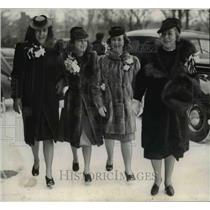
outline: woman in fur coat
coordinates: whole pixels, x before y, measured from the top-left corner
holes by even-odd
[[[174,195],[174,190],[172,181],[172,177],[175,161],[182,157],[189,147],[188,124],[186,114],[187,109],[195,96],[194,94],[199,94],[199,85],[193,77],[195,71],[190,59],[192,54],[195,53],[195,47],[189,42],[185,40],[180,40],[180,34],[181,24],[179,20],[175,18],[168,18],[162,22],[162,26],[158,31],[162,44],[152,56],[150,62],[141,70],[137,76],[135,87],[135,94],[134,98],[140,101],[145,93],[145,99],[144,110],[142,118],[142,146],[144,149],[144,157],[150,159],[155,173],[155,181],[150,194],[155,195],[159,192],[159,187],[162,181],[161,174],[161,167],[163,158],[165,162],[165,193],[170,196]]]
[[[82,149],[84,160],[84,170],[83,172],[85,183],[90,183],[92,180],[90,173],[90,163],[91,157],[92,145],[96,145],[99,146],[103,144],[102,134],[100,131],[100,125],[98,121],[99,115],[96,109],[92,99],[91,90],[91,85],[93,80],[97,62],[97,56],[96,52],[91,50],[89,46],[88,38],[88,34],[83,28],[79,27],[73,27],[70,32],[70,37],[71,39],[64,53],[65,75],[65,81],[69,87],[65,94],[64,103],[64,108],[61,115],[60,124],[60,129],[61,141],[65,141],[70,142],[74,158],[73,163],[73,170],[78,172],[79,168],[79,162],[77,156],[77,148],[82,147]]]
[[[120,141],[125,168],[126,181],[131,181],[135,179],[134,175],[131,168],[132,150],[132,142],[135,138],[136,124],[136,120],[134,111],[132,107],[134,103],[133,96],[133,83],[136,75],[140,68],[140,64],[138,58],[129,54],[127,50],[129,41],[125,34],[124,28],[116,26],[111,28],[109,32],[110,38],[108,39],[108,43],[111,49],[105,55],[100,57],[98,61],[98,73],[94,83],[96,83],[93,95],[95,103],[98,109],[99,113],[104,119],[104,135],[106,148],[108,156],[106,164],[106,170],[110,172],[113,168],[113,153],[115,140]]]

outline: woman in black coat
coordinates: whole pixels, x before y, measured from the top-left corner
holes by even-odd
[[[66,69],[65,77],[65,81],[69,87],[65,94],[64,103],[64,108],[61,115],[60,126],[61,124],[61,140],[69,142],[71,145],[74,157],[73,164],[73,170],[75,171],[79,170],[79,167],[77,155],[77,148],[83,147],[82,148],[84,159],[84,171],[83,173],[85,182],[88,183],[92,181],[90,173],[90,164],[91,152],[92,148],[91,145],[95,145],[99,146],[103,143],[100,125],[98,120],[99,116],[95,107],[92,99],[91,88],[90,88],[93,82],[94,74],[96,66],[97,56],[96,51],[91,51],[89,46],[88,39],[88,34],[83,28],[79,27],[73,27],[70,32],[70,36],[71,40],[64,53],[64,62]]]
[[[194,96],[193,94],[199,92],[199,87],[197,84],[195,79],[193,79],[194,69],[190,62],[191,55],[196,52],[194,46],[189,42],[185,40],[180,40],[180,32],[181,24],[179,20],[175,18],[168,18],[163,22],[159,31],[162,44],[151,57],[150,61],[139,73],[136,80],[135,97],[140,102],[145,92],[145,97],[144,110],[142,118],[142,146],[144,149],[144,157],[150,159],[155,173],[155,182],[151,190],[151,195],[157,195],[162,180],[161,175],[161,167],[162,159],[165,159],[165,191],[171,197],[174,193],[174,189],[172,185],[172,176],[175,160],[181,158],[189,148],[188,125],[186,111]]]
[[[57,139],[57,135],[59,119],[59,101],[56,92],[56,84],[62,73],[63,65],[62,60],[54,47],[54,44],[51,20],[42,14],[41,16],[35,16],[31,21],[26,34],[25,42],[16,44],[12,77],[12,97],[14,101],[14,110],[18,113],[22,113],[23,118],[25,142],[31,146],[34,158],[34,164],[32,170],[32,176],[38,176],[39,174],[39,141],[43,141],[43,149],[46,166],[46,175],[45,177],[47,186],[50,187],[55,184],[52,175],[52,165],[54,148],[53,141]]]

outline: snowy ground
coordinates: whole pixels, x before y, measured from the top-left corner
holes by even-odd
[[[23,140],[22,122],[21,117],[10,110],[0,116],[1,134],[0,154],[1,160],[1,170],[10,170],[18,172],[17,175],[7,179],[0,179],[1,183],[0,200],[5,201],[210,201],[210,185],[209,180],[210,174],[209,170],[210,166],[209,150],[210,144],[208,140],[201,144],[191,143],[189,152],[185,153],[185,157],[176,163],[175,167],[173,184],[175,188],[175,196],[169,197],[164,194],[164,185],[162,184],[159,194],[153,198],[150,194],[150,190],[153,183],[153,176],[150,161],[143,158],[143,151],[140,146],[141,120],[137,119],[137,124],[138,130],[136,134],[136,140],[133,145],[133,170],[136,176],[137,180],[131,184],[127,184],[123,173],[124,169],[119,142],[115,146],[115,155],[114,168],[113,172],[105,172],[106,153],[104,146],[98,147],[93,147],[91,163],[91,167],[93,174],[93,181],[91,185],[85,185],[82,176],[83,162],[81,150],[79,150],[80,166],[79,173],[73,173],[71,169],[72,165],[72,156],[69,144],[65,143],[55,143],[55,149],[53,167],[53,174],[56,184],[53,190],[47,189],[45,185],[45,168],[42,147],[40,147],[40,158],[41,162],[40,169],[40,175],[36,177],[31,176],[32,160],[32,156],[30,148],[26,146]]]

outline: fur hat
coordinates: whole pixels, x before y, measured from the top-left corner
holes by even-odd
[[[160,29],[156,32],[160,34],[161,33],[165,32],[165,31],[174,27],[176,27],[180,34],[181,30],[181,21],[179,19],[175,18],[169,18],[165,19],[163,22],[162,20],[162,24],[160,28]]]
[[[86,31],[81,27],[73,27],[72,29],[71,27],[70,34],[70,39],[73,40],[83,39],[88,37],[88,35]]]
[[[123,27],[119,26],[113,26],[115,27],[111,27],[111,30],[110,28],[109,33],[110,37],[113,37],[123,35],[125,34],[125,29]]]
[[[52,26],[52,20],[48,18],[44,15],[39,15],[41,16],[36,16],[32,18],[29,24],[31,28],[36,29],[34,30],[39,30],[44,28],[48,28],[48,27]]]

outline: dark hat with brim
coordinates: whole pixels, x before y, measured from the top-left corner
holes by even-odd
[[[73,27],[72,29],[71,27],[70,34],[70,39],[73,40],[83,39],[88,37],[88,33],[81,27]]]
[[[37,30],[50,27],[51,25],[52,27],[52,20],[48,18],[44,15],[39,15],[41,16],[36,16],[32,19],[31,20],[29,24],[31,28],[35,29],[36,30]]]
[[[168,18],[163,21],[162,22],[161,28],[156,32],[159,33],[159,34],[165,32],[165,31],[170,29],[176,27],[180,34],[181,30],[181,21],[179,19],[175,18]]]
[[[111,29],[109,31],[109,35],[112,37],[123,35],[125,34],[125,29],[123,27],[119,26],[113,26],[115,27],[111,27]]]
[[[99,40],[104,38],[104,33],[98,32],[96,35],[96,39]]]

